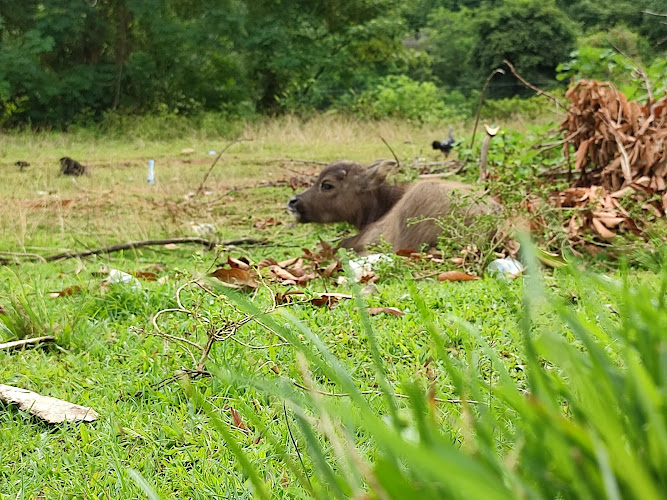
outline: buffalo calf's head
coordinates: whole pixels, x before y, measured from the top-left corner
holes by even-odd
[[[381,160],[367,167],[348,161],[340,161],[330,164],[322,171],[313,185],[305,191],[291,198],[287,204],[287,209],[300,223],[315,222],[321,223],[336,222],[349,222],[359,229],[378,219],[396,203],[402,194],[402,189],[385,183],[386,176],[395,166],[395,161]]]

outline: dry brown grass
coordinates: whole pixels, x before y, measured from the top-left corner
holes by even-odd
[[[434,159],[439,156],[430,149],[430,142],[444,131],[402,122],[365,122],[342,116],[326,115],[305,120],[290,116],[246,124],[237,137],[213,137],[195,129],[174,141],[147,140],[135,135],[121,138],[101,138],[87,131],[71,133],[19,133],[0,136],[0,165],[4,172],[0,195],[5,202],[0,212],[0,226],[4,236],[0,241],[3,250],[24,252],[81,248],[137,239],[192,235],[191,222],[215,224],[221,239],[254,235],[253,222],[273,217],[287,225],[291,222],[284,210],[284,202],[293,192],[286,184],[292,177],[301,176],[302,181],[321,169],[318,163],[344,158],[365,162],[392,155],[380,138],[385,139],[400,158],[411,159],[421,156]],[[91,167],[91,175],[73,178],[59,176],[58,159],[66,154]],[[208,151],[219,151],[237,139],[214,169],[206,184],[211,194],[186,201],[185,197],[197,189],[214,158]],[[153,187],[146,182],[147,165],[150,158],[155,159],[156,183]],[[21,172],[13,163],[19,160],[27,161],[32,165]],[[195,149],[193,154],[180,154],[183,148]]]

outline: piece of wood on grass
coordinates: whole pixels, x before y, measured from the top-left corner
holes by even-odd
[[[15,349],[24,347],[28,345],[37,344],[43,342],[55,340],[55,336],[41,336],[43,337],[28,338],[4,343],[0,343],[0,350],[4,350]]]
[[[61,423],[66,421],[71,422],[90,422],[94,421],[98,418],[98,414],[90,408],[68,402],[54,397],[44,396],[34,392],[8,385],[0,384],[0,400],[6,404],[17,405],[21,411],[25,411],[49,423],[54,424]]]

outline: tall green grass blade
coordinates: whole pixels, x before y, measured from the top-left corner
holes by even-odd
[[[137,470],[133,469],[128,469],[127,474],[144,493],[145,493],[149,500],[161,500],[160,496],[157,494],[153,488],[148,482]]]

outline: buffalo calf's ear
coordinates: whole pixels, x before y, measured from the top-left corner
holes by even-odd
[[[383,183],[384,183],[387,176],[396,166],[396,162],[393,160],[379,160],[368,166],[360,177],[358,187],[360,191],[364,191],[376,189]]]

